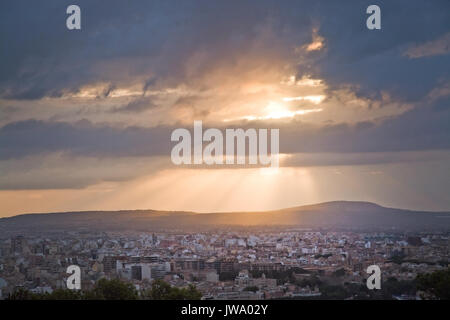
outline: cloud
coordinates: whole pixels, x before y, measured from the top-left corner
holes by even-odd
[[[278,2],[267,0],[260,1],[218,2],[210,6],[207,1],[184,1],[172,7],[163,1],[133,1],[132,5],[119,1],[109,1],[108,5],[95,1],[80,0],[77,4],[81,7],[83,20],[82,32],[70,32],[65,27],[65,9],[71,2],[61,1],[48,3],[18,1],[3,2],[0,17],[3,41],[8,44],[8,50],[3,50],[0,54],[4,67],[0,76],[0,94],[5,99],[35,99],[60,96],[66,92],[75,92],[84,85],[108,80],[114,87],[132,81],[141,81],[146,91],[147,85],[175,86],[187,81],[194,83],[212,70],[231,66],[242,57],[247,56],[257,60],[293,60],[301,58],[298,73],[312,72],[336,84],[346,82],[360,85],[361,90],[389,90],[394,81],[404,90],[403,95],[412,94],[417,90],[408,89],[410,79],[420,75],[421,83],[430,89],[436,77],[448,74],[440,66],[447,59],[411,64],[403,54],[405,47],[439,37],[450,29],[447,14],[448,2],[444,0],[430,2],[412,1],[406,5],[383,0],[379,4],[382,10],[382,30],[371,33],[365,26],[365,10],[371,1],[353,1],[342,3],[299,1]],[[311,56],[295,57],[295,48],[309,45]],[[321,50],[326,42],[326,50]]]
[[[371,31],[366,28],[365,23],[366,15],[362,14],[371,2],[367,1],[350,2],[329,4],[321,1],[317,11],[321,16],[319,34],[326,39],[326,51],[316,56],[310,56],[305,62],[310,68],[299,67],[299,75],[309,73],[317,78],[326,79],[331,88],[347,84],[353,85],[358,94],[367,97],[379,96],[383,92],[389,92],[394,98],[413,101],[423,98],[427,93],[437,85],[440,79],[449,77],[449,71],[441,66],[450,64],[450,55],[444,55],[434,56],[429,59],[411,59],[403,54],[406,49],[418,43],[423,43],[440,37],[447,33],[450,28],[450,22],[447,14],[449,7],[448,2],[444,1],[423,2],[419,1],[410,1],[406,4],[401,2],[387,1],[380,1],[377,5],[381,7],[382,25],[381,30]]]
[[[431,152],[450,149],[450,107],[448,86],[450,58],[448,44],[450,24],[448,0],[399,2],[378,1],[382,12],[382,30],[370,31],[365,27],[366,9],[372,1],[279,1],[269,0],[215,1],[179,1],[176,6],[167,1],[107,1],[77,0],[82,12],[82,31],[73,33],[65,28],[65,10],[71,2],[67,0],[46,2],[17,0],[0,2],[0,40],[9,50],[0,50],[0,117],[0,160],[13,162],[39,156],[44,157],[62,153],[66,159],[86,157],[121,162],[128,158],[141,159],[170,155],[170,133],[176,127],[192,125],[193,120],[203,119],[209,124],[222,128],[226,125],[241,127],[280,128],[281,152],[291,155],[291,166],[402,162],[410,155],[421,159]],[[101,181],[118,179],[112,171],[90,180],[87,161],[78,163],[76,169],[83,177],[67,184],[77,187]],[[281,120],[221,122],[225,119],[267,119],[267,106],[274,106],[274,113],[294,114],[298,111],[317,108],[323,111]],[[14,165],[9,164],[2,169],[12,173],[2,187],[14,189]],[[283,101],[284,97],[302,97],[324,96],[317,106],[306,98]],[[65,183],[54,178],[48,186],[64,187]],[[45,167],[42,171],[60,178],[60,173]],[[27,179],[17,177],[18,184],[24,185]]]
[[[450,99],[446,95],[427,106],[417,107],[398,116],[379,122],[366,121],[353,124],[312,124],[301,121],[297,118],[287,121],[272,120],[260,121],[240,121],[220,124],[220,130],[231,127],[254,128],[280,128],[280,153],[348,153],[436,150],[450,150]],[[94,156],[98,157],[107,156],[119,157],[134,156],[169,155],[171,150],[170,133],[176,128],[184,125],[146,127],[128,126],[120,126],[108,124],[94,124],[87,120],[78,121],[74,123],[62,122],[29,120],[8,124],[0,128],[0,159],[13,159],[35,154],[55,152],[66,152],[73,155]]]
[[[29,190],[38,189],[79,189],[105,182],[119,183],[143,176],[147,176],[165,168],[170,164],[170,159],[156,156],[150,157],[106,157],[98,158],[94,157],[78,156],[75,157],[66,153],[58,152],[44,154],[27,156],[20,159],[4,160],[0,161],[0,170],[2,173],[2,178],[0,182],[0,190],[18,190],[25,189]]]
[[[19,0],[3,2],[0,14],[1,37],[9,49],[0,51],[0,58],[4,66],[0,75],[0,98],[12,100],[37,100],[50,97],[55,98],[78,93],[85,87],[105,83],[109,84],[98,97],[110,97],[114,90],[132,84],[139,84],[145,94],[153,89],[161,91],[183,87],[192,94],[208,91],[212,93],[226,87],[230,96],[239,91],[239,85],[251,78],[265,84],[276,81],[281,74],[280,70],[297,72],[298,79],[308,76],[325,81],[329,90],[337,90],[348,84],[361,98],[378,98],[387,91],[395,100],[419,101],[444,78],[449,78],[449,71],[441,66],[450,64],[449,54],[434,55],[426,59],[411,59],[403,53],[418,44],[431,43],[436,49],[450,27],[447,13],[448,1],[440,0],[430,2],[412,1],[407,5],[390,1],[381,1],[382,30],[370,31],[365,27],[366,9],[371,1],[352,1],[343,3],[298,1],[279,2],[267,0],[258,1],[220,2],[210,5],[204,1],[184,1],[173,7],[162,1],[133,1],[132,5],[120,1],[110,0],[107,6],[99,2],[80,0],[78,4],[82,9],[83,24],[81,32],[70,32],[65,27],[65,9],[71,2],[31,3]],[[152,108],[152,104],[137,100],[114,110],[118,113],[143,112]],[[165,110],[173,104],[164,100],[159,106]],[[195,107],[202,115],[209,112]],[[17,17],[21,17],[21,23],[17,24]],[[299,51],[295,48],[307,48]]]
[[[96,125],[87,120],[74,123],[60,122],[48,122],[33,120],[29,120],[6,125],[0,129],[0,159],[10,159],[19,158],[31,155],[55,152],[65,152],[74,156],[80,155],[101,157],[112,156],[119,157],[153,155],[170,154],[170,130],[166,127],[145,128],[129,127],[124,128],[107,125]]]
[[[418,45],[412,47],[408,49],[405,53],[408,57],[413,58],[419,58],[437,55],[441,55],[450,53],[450,33],[446,33],[446,34],[442,36],[437,39]]]
[[[140,97],[142,98],[135,99],[123,106],[117,107],[112,110],[113,112],[120,113],[140,113],[151,109],[156,107],[156,106],[152,99],[151,99],[147,97]]]
[[[280,166],[285,167],[300,167],[341,166],[379,165],[403,163],[408,164],[419,162],[426,163],[441,161],[443,162],[450,161],[450,151],[441,151],[443,150],[436,151],[412,151],[378,152],[352,153],[297,153],[289,154],[281,159]]]
[[[276,14],[274,4],[269,1],[256,4],[251,1],[241,1],[236,11],[236,4],[224,2],[211,6],[204,1],[185,1],[172,7],[163,1],[134,1],[131,6],[120,1],[109,1],[108,5],[93,1],[79,1],[83,20],[81,32],[70,32],[65,27],[67,1],[48,3],[32,3],[20,1],[3,3],[0,15],[3,42],[8,43],[8,50],[0,52],[5,68],[0,76],[0,93],[6,99],[37,99],[48,96],[58,96],[66,92],[75,92],[84,85],[107,80],[114,86],[131,81],[141,80],[145,88],[154,81],[170,87],[209,71],[212,66],[250,50],[259,50],[261,55],[270,55],[285,49],[283,45],[293,33],[282,35],[283,26],[279,20],[285,13]],[[272,15],[279,25],[274,23],[271,28],[275,33],[271,38],[267,35],[266,26]],[[269,46],[272,41],[278,42],[275,46]],[[16,23],[17,17],[21,17],[20,24]],[[266,34],[265,40],[260,37]]]
[[[434,110],[435,105],[428,107],[418,107],[399,116],[388,119],[380,123],[370,122],[361,122],[354,125],[343,124],[329,125],[318,127],[299,123],[299,128],[292,127],[280,128],[280,135],[284,136],[280,140],[280,149],[288,153],[295,152],[376,152],[450,149],[450,119],[449,98],[445,101],[439,101],[439,105],[447,105],[446,109],[441,108]]]

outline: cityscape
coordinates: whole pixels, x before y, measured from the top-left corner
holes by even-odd
[[[127,300],[165,318],[249,316],[257,314],[281,318],[281,312],[293,310],[297,318],[307,305],[318,313],[334,299],[344,306],[346,318],[349,311],[346,300],[391,301],[381,303],[399,305],[398,300],[422,300],[414,305],[437,304],[450,298],[450,0],[369,1],[251,0],[169,0],[48,1],[1,0],[0,11],[0,315],[4,304],[19,312],[16,301],[66,300],[68,310],[79,310],[75,301]],[[126,313],[136,308],[110,302],[100,312],[113,306]],[[373,301],[359,317],[378,309]]]
[[[0,240],[0,282],[1,296],[4,300],[19,287],[38,294],[52,293],[55,289],[65,289],[68,275],[65,271],[70,264],[81,267],[81,290],[90,290],[100,278],[117,279],[133,284],[138,293],[150,288],[154,280],[161,280],[176,288],[185,288],[193,284],[201,293],[201,299],[228,300],[295,299],[384,299],[413,300],[427,298],[426,294],[416,288],[415,279],[419,275],[448,269],[450,232],[419,233],[315,230],[296,228],[280,230],[219,230],[197,233],[170,232],[160,233],[69,232],[26,236],[18,235]],[[376,264],[382,270],[382,284],[380,292],[371,292],[366,288],[367,266]]]

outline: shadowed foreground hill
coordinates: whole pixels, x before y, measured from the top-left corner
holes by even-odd
[[[269,226],[286,226],[310,228],[342,228],[383,229],[427,230],[434,229],[450,230],[450,212],[428,212],[386,208],[372,203],[364,202],[337,201],[272,211],[254,212],[204,213],[155,211],[151,210],[113,211],[97,211],[39,214],[28,214],[0,219],[0,231],[7,232],[26,232],[80,230],[80,229],[106,231],[139,231],[152,230],[212,228],[223,226],[242,226],[246,227]]]

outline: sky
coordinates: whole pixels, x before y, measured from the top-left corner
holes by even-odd
[[[450,211],[450,3],[446,0],[424,1],[305,1],[227,0],[139,1],[57,0],[40,1],[4,0],[0,5],[0,217],[33,212],[139,209],[182,210],[205,212],[219,211],[268,210],[335,200],[371,201],[386,206],[421,210]],[[206,128],[280,128],[280,165],[278,169],[250,166],[238,167],[176,166],[170,161],[171,133],[175,128],[192,128],[194,120],[201,120]],[[375,3],[381,8],[381,30],[369,30],[366,26],[366,7]],[[68,30],[66,8],[75,3],[81,8],[81,30]]]

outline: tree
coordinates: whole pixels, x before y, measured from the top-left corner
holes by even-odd
[[[349,295],[347,291],[343,286],[337,285],[324,285],[320,287],[320,291],[323,293],[323,297],[327,299],[344,299],[348,297]]]
[[[438,299],[446,300],[450,300],[450,267],[446,270],[436,271],[432,273],[428,274],[419,274],[416,279],[417,281],[417,288],[422,291],[429,295]]]
[[[146,297],[147,297],[151,300],[165,300],[168,295],[170,294],[171,286],[167,283],[161,280],[154,280],[152,284],[152,287],[146,293]]]
[[[100,279],[96,284],[93,293],[92,298],[100,300],[134,300],[138,299],[138,294],[134,286],[130,283],[123,282],[117,279],[108,280],[106,279]]]
[[[389,277],[386,281],[383,282],[382,287],[382,291],[384,298],[388,299],[395,295],[407,294],[410,295],[415,295],[415,294],[417,290],[416,285],[416,281],[414,280],[397,280],[397,279],[393,277]]]
[[[322,281],[315,275],[313,275],[308,278],[300,279],[302,280],[296,280],[292,282],[294,283],[301,287],[305,287],[308,286],[313,287],[318,286],[322,284]]]
[[[51,293],[47,293],[36,295],[37,300],[38,299],[47,300],[82,300],[83,298],[83,292],[74,290],[64,289],[59,289],[55,290]]]
[[[145,298],[152,300],[198,300],[202,298],[202,293],[195,288],[197,287],[190,285],[186,288],[179,288],[173,287],[169,284],[161,280],[156,280],[152,282],[152,287],[145,294]]]
[[[58,289],[50,293],[33,293],[23,288],[19,288],[9,295],[7,300],[136,300],[140,298],[133,284],[115,279],[111,280],[101,279],[96,284],[93,290],[77,291],[66,289]],[[154,300],[201,300],[202,294],[195,286],[191,285],[185,288],[179,288],[173,287],[169,284],[161,280],[155,280],[152,284],[152,288],[143,293],[142,298]]]
[[[10,293],[6,299],[7,300],[33,300],[34,296],[31,292],[23,288],[19,288]]]

